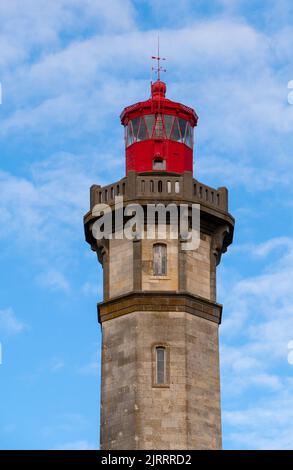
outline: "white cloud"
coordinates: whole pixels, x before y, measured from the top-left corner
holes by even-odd
[[[155,48],[157,30],[138,30],[136,22],[135,2],[115,0],[104,2],[93,0],[57,0],[50,2],[43,0],[13,0],[0,3],[0,21],[2,26],[0,41],[4,105],[1,109],[1,145],[12,141],[15,135],[20,139],[38,140],[43,150],[56,141],[85,136],[84,155],[58,153],[26,169],[22,177],[23,165],[17,161],[18,176],[2,171],[0,175],[0,236],[9,243],[30,247],[30,257],[41,264],[39,280],[44,286],[66,292],[71,288],[67,276],[74,240],[82,235],[82,214],[88,209],[88,188],[93,183],[105,183],[123,164],[123,141],[118,116],[123,106],[149,96],[148,77],[149,57]],[[168,57],[168,96],[195,107],[200,117],[196,138],[195,158],[198,164],[197,177],[255,191],[286,190],[287,201],[291,195],[293,107],[287,104],[287,83],[292,77],[291,28],[278,26],[273,32],[253,26],[241,15],[246,1],[218,0],[230,14],[224,18],[195,16],[194,1],[149,2],[154,8],[153,17],[167,6],[170,23],[168,27],[161,28],[162,53]],[[292,407],[287,366],[287,342],[292,339],[292,311],[293,245],[288,237],[279,237],[249,248],[250,255],[266,264],[257,274],[240,277],[240,273],[227,271],[222,296],[225,307],[222,328],[222,361],[224,393],[235,407],[234,395],[240,401],[237,409],[227,408],[224,416],[231,429],[230,434],[238,444],[261,448],[290,445],[290,424],[282,410],[282,405]],[[12,313],[2,317],[9,331],[20,332],[22,327]],[[78,373],[97,374],[98,361],[96,357],[78,369]],[[63,444],[66,448],[86,448],[92,445],[83,439]],[[262,395],[252,406],[240,400],[252,391]],[[274,2],[269,2],[268,17],[281,18],[280,3],[270,10]],[[96,293],[95,285],[88,282],[81,287],[84,294]],[[50,366],[57,371],[63,367],[63,361],[57,361]],[[60,431],[76,427],[76,423],[66,422]],[[270,259],[276,250],[281,252],[279,261]],[[289,2],[282,2],[283,12],[287,10]],[[250,262],[244,250],[246,266]],[[283,378],[277,368],[285,370]],[[88,142],[88,133],[95,137]]]
[[[266,257],[271,254],[271,252],[277,249],[277,248],[281,248],[289,250],[291,252],[293,252],[293,239],[292,239],[288,237],[277,237],[260,244],[253,247],[252,248],[252,253],[255,255],[262,257]],[[288,255],[288,250],[286,254]]]
[[[71,34],[73,30],[76,34],[86,34],[87,30],[99,29],[101,31],[122,31],[134,26],[133,18],[134,12],[131,1],[108,0],[107,2],[92,0],[55,0],[50,2],[43,0],[12,0],[0,3],[0,19],[2,27],[2,34],[8,43],[18,49],[19,53],[6,56],[6,63],[10,65],[14,63],[13,59],[20,56],[28,56],[32,52],[47,50],[48,46],[57,48],[61,43],[60,32]]]
[[[206,181],[207,179],[225,183],[225,186],[232,188],[236,188],[243,187],[247,190],[259,193],[270,189],[273,185],[277,185],[289,187],[291,183],[291,178],[285,168],[278,172],[273,169],[263,168],[258,168],[251,162],[246,163],[240,160],[229,159],[215,155],[211,156],[202,154],[199,169],[200,180]]]
[[[102,295],[103,291],[101,286],[97,279],[96,282],[87,282],[83,284],[82,288],[82,292],[86,295],[92,296],[96,296],[97,297]]]
[[[282,263],[290,266],[290,262],[293,251],[293,239],[287,236],[280,236],[261,242],[257,244],[250,243],[238,244],[234,246],[231,246],[229,250],[236,254],[243,255],[244,253],[252,259],[259,260],[269,261],[271,259],[267,257],[279,252],[280,255],[277,260],[278,266]],[[250,208],[246,211],[238,210],[241,218],[243,212],[245,216],[252,217],[256,214],[250,213]]]
[[[233,429],[229,434],[228,439],[234,442],[234,446],[238,444],[239,448],[255,449],[260,450],[287,449],[291,450],[293,446],[292,422],[293,396],[283,391],[276,397],[265,400],[261,400],[255,405],[248,406],[247,409],[239,411],[227,411],[223,413],[223,419],[225,424]]]
[[[290,416],[292,408],[293,392],[291,377],[293,370],[288,361],[288,344],[293,338],[293,293],[292,289],[293,269],[293,240],[288,237],[277,237],[256,245],[242,247],[242,252],[262,261],[259,275],[233,280],[233,276],[229,275],[229,271],[224,271],[225,280],[222,289],[222,296],[225,307],[221,332],[221,353],[222,387],[224,402],[224,424],[229,441],[242,447],[262,449],[283,448],[292,448],[293,436],[290,432],[292,416]],[[250,404],[249,395],[254,395],[253,405]],[[224,289],[227,281],[230,289]]]
[[[101,357],[100,344],[96,344],[95,347],[95,352],[92,356],[89,362],[77,368],[77,373],[82,375],[86,375],[98,377],[100,371]]]
[[[6,309],[0,310],[0,332],[3,334],[14,335],[23,332],[26,327],[24,323],[17,319],[14,312],[11,308]]]
[[[243,19],[228,17],[224,19],[206,19],[176,28],[164,28],[161,33],[161,41],[169,61],[169,96],[196,107],[200,116],[199,126],[196,130],[196,159],[200,158],[199,177],[225,180],[227,184],[242,185],[251,190],[267,190],[274,184],[282,185],[291,191],[290,172],[292,161],[289,151],[292,138],[293,110],[287,103],[287,81],[283,75],[285,66],[276,72],[274,58],[277,53],[286,57],[281,39],[282,31],[277,31],[273,38],[251,26]],[[120,140],[119,144],[122,151],[122,132],[119,126],[118,115],[124,105],[148,96],[147,72],[148,51],[154,50],[155,31],[140,31],[134,28],[132,18],[126,29],[110,34],[94,34],[82,39],[74,38],[57,48],[46,51],[32,63],[28,61],[11,74],[4,75],[4,96],[13,105],[5,114],[1,127],[2,138],[29,131],[35,136],[50,135],[53,139],[60,134],[68,136],[81,136],[88,132],[93,132],[101,146],[106,148],[108,142],[104,142],[105,130],[112,126],[112,132],[117,133],[112,141]],[[278,144],[281,137],[289,143],[282,148]],[[182,80],[182,74],[189,77],[187,81]],[[112,5],[107,5],[107,10],[111,11]],[[143,76],[144,80],[133,78]],[[200,153],[197,157],[198,145]]]
[[[0,239],[12,250],[21,253],[21,257],[31,264],[37,272],[32,278],[42,287],[50,290],[68,293],[71,289],[72,275],[72,268],[76,268],[76,244],[79,253],[88,252],[84,238],[83,225],[83,216],[89,208],[89,187],[96,182],[106,183],[104,169],[109,166],[112,176],[115,169],[115,159],[104,154],[105,162],[102,168],[96,154],[89,154],[85,156],[69,154],[57,154],[30,167],[30,171],[27,177],[16,176],[7,172],[0,172]],[[78,289],[87,295],[92,294],[101,295],[97,284],[96,288],[90,283],[86,283]]]
[[[46,250],[56,245],[56,235],[60,248],[64,248],[61,234],[63,226],[65,232],[69,229],[82,227],[82,216],[88,206],[88,195],[89,187],[95,179],[94,172],[92,177],[90,170],[94,162],[93,157],[86,159],[79,156],[64,154],[58,154],[31,167],[31,174],[27,177],[18,177],[6,172],[0,172],[0,204],[1,212],[6,223],[1,223],[0,230],[0,236],[5,237],[12,233],[18,242],[30,242],[31,244],[47,242]]]
[[[54,359],[51,363],[50,368],[51,372],[56,373],[65,368],[65,362],[61,359]]]
[[[68,281],[62,273],[57,271],[51,270],[49,272],[43,273],[38,276],[37,281],[44,287],[54,290],[59,290],[65,292],[69,292],[70,290],[70,285]]]

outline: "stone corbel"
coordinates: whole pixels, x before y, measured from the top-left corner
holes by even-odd
[[[101,264],[103,267],[104,265],[104,261],[107,259],[108,255],[108,240],[102,239],[104,240],[100,240],[96,241],[96,245],[95,250],[97,254],[98,260]]]
[[[220,263],[221,259],[221,255],[227,251],[227,247],[225,246],[224,242],[226,235],[228,235],[230,231],[230,229],[229,225],[225,225],[218,227],[212,238],[212,252],[215,257],[217,266]]]

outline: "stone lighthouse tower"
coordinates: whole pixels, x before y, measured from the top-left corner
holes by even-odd
[[[86,239],[96,253],[103,268],[104,298],[98,305],[98,317],[102,330],[101,405],[101,449],[221,449],[221,419],[218,329],[221,321],[222,307],[216,300],[216,268],[233,237],[234,218],[228,213],[228,193],[225,187],[214,189],[193,178],[193,161],[194,131],[198,118],[194,110],[184,105],[166,98],[166,85],[159,79],[151,85],[150,99],[126,107],[120,116],[125,132],[126,177],[107,186],[92,185],[90,192],[90,210],[84,217]],[[142,236],[97,239],[94,235],[94,226],[101,216],[93,209],[98,206],[107,207],[114,225],[116,196],[123,196],[122,209],[130,204],[138,204],[145,210],[149,205],[160,204],[166,206],[170,204],[178,208],[183,204],[189,208],[196,203],[200,209],[200,244],[195,250],[185,250],[186,241],[180,236],[172,238],[170,229],[163,239],[157,229],[153,238]],[[123,212],[122,223],[130,219]],[[161,222],[155,218],[155,229]]]

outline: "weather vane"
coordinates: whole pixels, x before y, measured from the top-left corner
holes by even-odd
[[[152,59],[157,61],[157,67],[152,67],[152,71],[155,71],[157,74],[157,80],[160,80],[160,72],[166,72],[166,69],[161,66],[160,61],[165,60],[166,60],[165,58],[161,57],[160,56],[160,48],[159,35],[158,37],[158,52],[157,56],[153,56],[151,57]]]

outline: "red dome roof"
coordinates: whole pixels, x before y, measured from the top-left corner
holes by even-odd
[[[165,98],[166,90],[166,84],[158,79],[157,81],[151,84],[151,98],[145,101],[136,103],[125,108],[121,114],[120,118],[123,125],[127,124],[128,120],[143,114],[147,114],[156,112],[160,112],[164,114],[169,114],[178,116],[188,120],[193,127],[197,125],[198,117],[195,111],[191,108],[180,103]]]
[[[166,84],[163,82],[159,80],[155,81],[157,82],[151,84],[151,94],[153,99],[156,99],[165,98],[166,90]]]

